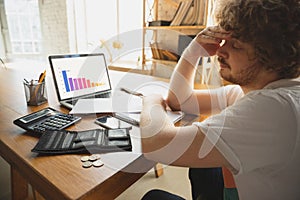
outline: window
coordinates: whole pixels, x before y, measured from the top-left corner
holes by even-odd
[[[5,10],[7,18],[8,28],[10,39],[11,46],[13,54],[39,54],[41,51],[41,32],[39,12],[38,4],[38,0],[5,0]]]
[[[78,52],[91,51],[97,51],[96,48],[100,46],[101,47],[100,51],[108,52],[108,61],[111,61],[115,59],[119,56],[124,56],[134,51],[138,51],[136,47],[142,48],[142,5],[143,1],[139,0],[88,0],[78,1],[78,0],[74,2],[75,4],[75,24],[74,26],[76,30],[76,44]],[[138,56],[134,55],[136,61]]]
[[[140,0],[105,0],[100,1],[90,0],[86,0],[86,19],[88,38],[89,42],[104,40],[108,40],[122,33],[143,28],[142,27],[142,1]]]

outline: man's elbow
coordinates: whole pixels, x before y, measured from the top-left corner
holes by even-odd
[[[155,152],[155,148],[153,143],[153,139],[151,138],[142,138],[141,141],[142,147],[142,151],[143,155],[146,159],[158,162],[158,158]]]
[[[142,153],[146,154],[152,151],[153,147],[151,139],[147,138],[141,138],[142,152]]]
[[[141,139],[142,153],[146,153],[144,154],[150,153],[157,150],[157,149],[159,145],[159,140],[161,140],[157,137],[159,137],[159,133],[154,134],[148,129],[141,127],[140,132],[141,130]]]
[[[142,152],[147,159],[156,161],[156,159],[158,159],[156,154],[166,145],[164,141],[166,140],[165,135],[165,129],[161,127],[159,130],[155,129],[154,127],[150,128],[141,127],[140,132],[141,130],[141,142]]]
[[[172,94],[168,93],[170,94],[168,95],[166,101],[167,105],[172,109],[170,110],[177,111],[181,110],[180,104],[176,97]]]

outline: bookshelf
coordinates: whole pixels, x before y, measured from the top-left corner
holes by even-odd
[[[149,61],[154,69],[157,64],[161,64],[173,65],[175,66],[179,57],[179,37],[184,36],[194,36],[206,27],[206,23],[208,4],[208,0],[143,0],[143,21],[142,56],[142,67],[146,66]],[[153,55],[149,55],[149,49]],[[157,24],[164,24],[161,26],[157,26]],[[181,8],[184,3],[185,7]],[[173,57],[177,55],[177,59]]]
[[[167,26],[169,27],[163,26],[150,26],[144,27],[145,29],[152,30],[166,29],[175,30],[182,30],[180,29],[188,30],[186,29],[195,30],[200,30],[205,28],[205,26],[204,25],[200,25],[190,26],[185,25],[183,26]]]

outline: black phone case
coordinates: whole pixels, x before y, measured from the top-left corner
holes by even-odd
[[[129,131],[129,129],[122,128],[124,129],[95,129],[83,131],[71,131],[63,130],[47,131],[43,133],[35,147],[30,151],[42,154],[59,154],[82,153],[102,153],[106,152],[127,151],[132,151],[132,146]]]

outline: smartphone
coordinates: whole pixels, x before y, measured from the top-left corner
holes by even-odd
[[[103,117],[96,118],[95,123],[96,123],[103,127],[110,129],[127,128],[132,128],[132,125],[129,124],[110,115],[105,115],[107,116],[101,116]]]

